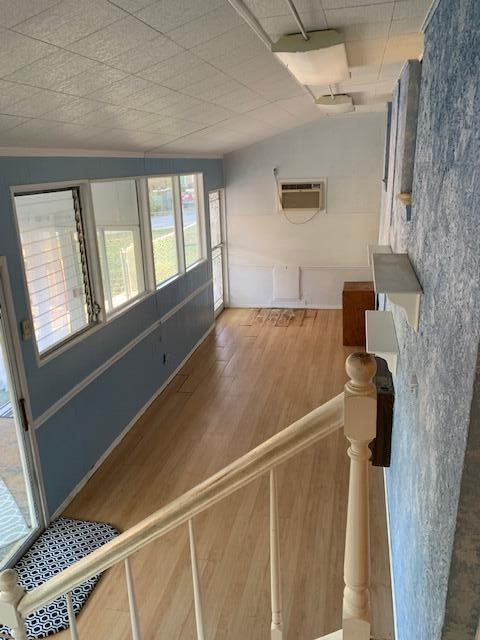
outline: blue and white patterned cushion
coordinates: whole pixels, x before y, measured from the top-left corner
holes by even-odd
[[[38,586],[118,535],[118,531],[108,524],[60,518],[50,524],[14,568],[19,576],[19,581],[23,588],[28,591]],[[44,638],[60,631],[68,628],[68,616],[65,598],[62,597],[26,618],[28,640]],[[81,610],[99,579],[99,574],[72,591],[73,608],[76,615]],[[11,633],[7,627],[0,625],[0,636]]]

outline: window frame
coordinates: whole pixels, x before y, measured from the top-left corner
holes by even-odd
[[[153,273],[154,290],[157,291],[184,275],[202,263],[208,261],[207,240],[206,236],[205,199],[203,173],[193,171],[189,172],[158,174],[154,174],[143,177],[144,183],[143,189],[144,193],[143,199],[145,204],[148,223],[148,228],[150,236],[150,249],[151,263],[153,266]],[[175,231],[178,265],[178,272],[174,275],[158,284],[156,283],[155,274],[155,266],[153,250],[153,238],[150,220],[151,213],[150,209],[148,187],[148,180],[155,178],[172,178],[173,186],[173,196],[175,227]],[[195,175],[198,209],[198,221],[200,241],[200,251],[201,255],[199,259],[187,267],[186,265],[183,220],[183,214],[181,200],[180,175]]]
[[[180,277],[185,273],[185,267],[184,252],[180,250],[183,242],[183,229],[180,229],[181,223],[181,216],[179,217],[179,209],[178,205],[179,201],[178,179],[178,174],[157,174],[144,176],[144,191],[145,213],[148,224],[148,231],[150,242],[150,255],[152,267],[151,273],[153,285],[153,290],[157,291]],[[151,226],[151,214],[149,193],[148,180],[157,178],[172,178],[173,208],[173,212],[175,224],[175,236],[177,259],[178,268],[176,273],[159,283],[156,282],[155,265],[153,242],[153,234]],[[182,242],[180,244],[180,234]]]
[[[32,334],[31,341],[34,347],[35,358],[39,367],[43,366],[54,358],[80,342],[87,336],[98,330],[102,325],[103,306],[97,301],[104,299],[99,294],[96,270],[98,256],[96,252],[96,243],[92,243],[92,229],[90,204],[88,198],[88,180],[75,180],[58,182],[11,186],[10,190],[12,209],[14,213],[14,222],[21,266],[21,271],[27,303],[27,319],[30,323]],[[28,194],[53,192],[77,188],[80,202],[80,213],[82,221],[89,282],[93,304],[98,304],[100,309],[94,322],[89,322],[85,327],[62,340],[42,353],[39,351],[37,338],[34,329],[32,309],[26,271],[15,197]]]
[[[206,233],[207,223],[203,172],[194,170],[175,173],[156,173],[137,176],[126,176],[95,179],[82,179],[9,186],[18,249],[27,310],[26,318],[32,327],[32,339],[36,362],[39,368],[78,344],[144,300],[208,260],[210,256]],[[37,341],[33,327],[33,318],[16,207],[15,196],[29,193],[55,191],[66,189],[78,189],[90,288],[93,300],[100,308],[95,321],[61,341],[43,353],[39,352]],[[99,182],[114,182],[122,180],[134,180],[136,187],[140,232],[140,238],[145,288],[140,294],[106,314],[105,299],[94,209],[91,184]],[[176,243],[179,269],[176,274],[157,285],[155,279],[155,271],[148,188],[148,178],[171,177],[173,181],[175,228]],[[181,203],[180,178],[181,175],[196,175],[196,181],[198,208],[198,219],[201,257],[186,268],[182,210]]]
[[[181,222],[182,226],[182,242],[185,273],[196,267],[203,262],[208,261],[208,253],[206,237],[205,197],[203,179],[203,173],[193,172],[192,173],[184,172],[177,174],[177,180],[179,192]],[[180,176],[195,175],[195,181],[198,210],[198,226],[199,234],[200,258],[187,267],[186,265],[184,232],[183,221],[183,212],[181,199]]]
[[[95,270],[97,271],[98,283],[98,288],[102,302],[101,306],[102,320],[102,324],[106,324],[120,315],[149,295],[151,292],[146,255],[148,252],[148,248],[145,243],[144,216],[142,200],[139,187],[139,178],[135,177],[122,177],[118,178],[112,178],[88,180],[88,189],[89,207],[92,217],[91,227],[93,230],[93,241],[96,247],[96,261]],[[134,181],[135,183],[139,230],[142,268],[144,283],[144,289],[137,295],[131,298],[124,303],[114,308],[107,312],[105,303],[106,297],[102,276],[102,266],[100,246],[99,247],[97,232],[109,228],[102,225],[97,225],[95,218],[95,212],[93,202],[92,185],[98,183],[106,183],[119,182],[122,181]],[[133,230],[136,226],[122,225],[114,228],[118,230]]]

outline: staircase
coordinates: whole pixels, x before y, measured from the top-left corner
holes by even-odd
[[[372,381],[376,371],[374,356],[364,353],[355,353],[347,358],[346,369],[349,377],[344,392],[322,405],[139,523],[35,589],[26,592],[19,586],[15,571],[7,570],[0,574],[0,623],[10,627],[15,640],[27,640],[25,621],[27,616],[62,596],[66,598],[71,640],[80,640],[71,598],[72,590],[90,578],[120,563],[124,564],[128,593],[132,640],[142,640],[136,601],[134,579],[130,564],[130,556],[154,540],[183,524],[188,525],[197,640],[205,640],[204,623],[205,612],[202,601],[201,577],[198,566],[195,532],[195,517],[259,477],[269,473],[270,483],[270,571],[271,593],[271,640],[284,640],[281,585],[281,557],[279,543],[279,523],[277,503],[276,467],[342,427],[349,443],[350,471],[344,569],[343,628],[318,640],[370,640],[370,607],[369,588],[370,552],[368,475],[370,454],[369,445],[376,433],[376,388]]]

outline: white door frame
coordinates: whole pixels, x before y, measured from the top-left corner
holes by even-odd
[[[33,427],[33,420],[26,376],[22,354],[13,301],[6,258],[0,255],[0,306],[3,312],[3,323],[6,341],[5,347],[8,352],[10,369],[14,387],[13,391],[17,399],[23,399],[23,404],[28,427],[23,438],[24,448],[23,454],[31,476],[25,480],[30,481],[35,505],[38,527],[25,542],[16,549],[11,561],[15,562],[31,544],[33,537],[39,535],[49,522],[48,510],[35,431]],[[18,443],[21,448],[22,443]]]
[[[229,306],[229,283],[228,260],[227,234],[226,223],[225,196],[225,192],[224,188],[217,188],[209,191],[208,196],[212,193],[219,192],[220,214],[221,244],[214,247],[210,246],[209,250],[210,254],[210,264],[212,261],[212,251],[217,248],[221,248],[222,256],[223,284],[223,305],[217,309],[215,313],[215,317],[219,315],[224,308]],[[210,220],[210,209],[209,211],[209,222]]]

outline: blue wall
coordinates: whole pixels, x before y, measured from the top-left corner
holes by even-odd
[[[478,573],[475,588],[460,579],[452,582],[452,552],[461,525],[470,537],[469,553],[478,563],[479,552],[478,531],[456,521],[471,417],[472,397],[480,332],[480,133],[480,3],[476,0],[441,0],[426,30],[425,53],[422,66],[413,181],[412,220],[408,222],[407,211],[395,195],[401,190],[403,149],[409,148],[414,128],[406,122],[405,111],[413,106],[406,92],[412,78],[412,65],[405,68],[393,100],[393,122],[399,122],[395,170],[389,180],[389,197],[383,214],[381,243],[391,243],[394,251],[408,252],[424,290],[421,302],[419,331],[415,332],[407,325],[401,309],[393,307],[400,351],[399,364],[395,381],[396,393],[391,467],[387,472],[393,568],[399,640],[473,639],[479,613],[480,597]],[[477,607],[463,612],[463,620],[448,630],[447,593],[456,588],[456,603],[471,596]],[[477,450],[477,482],[469,485],[471,507],[480,503]],[[410,381],[414,374],[418,380],[418,393],[411,390]]]
[[[175,369],[211,325],[213,320],[212,287],[206,287],[168,320],[124,356],[36,430],[38,444],[49,511],[53,513],[149,399]],[[0,255],[6,255],[18,322],[27,317],[28,301],[21,270],[21,257],[15,228],[9,186],[83,179],[99,179],[186,172],[202,172],[204,177],[205,209],[208,213],[208,191],[223,186],[222,160],[186,159],[63,157],[56,158],[0,157]],[[33,342],[21,342],[33,418],[37,418],[87,376],[211,278],[210,262],[206,261],[152,295],[63,353],[39,367],[36,360]],[[169,353],[168,363],[163,365],[163,353]]]

